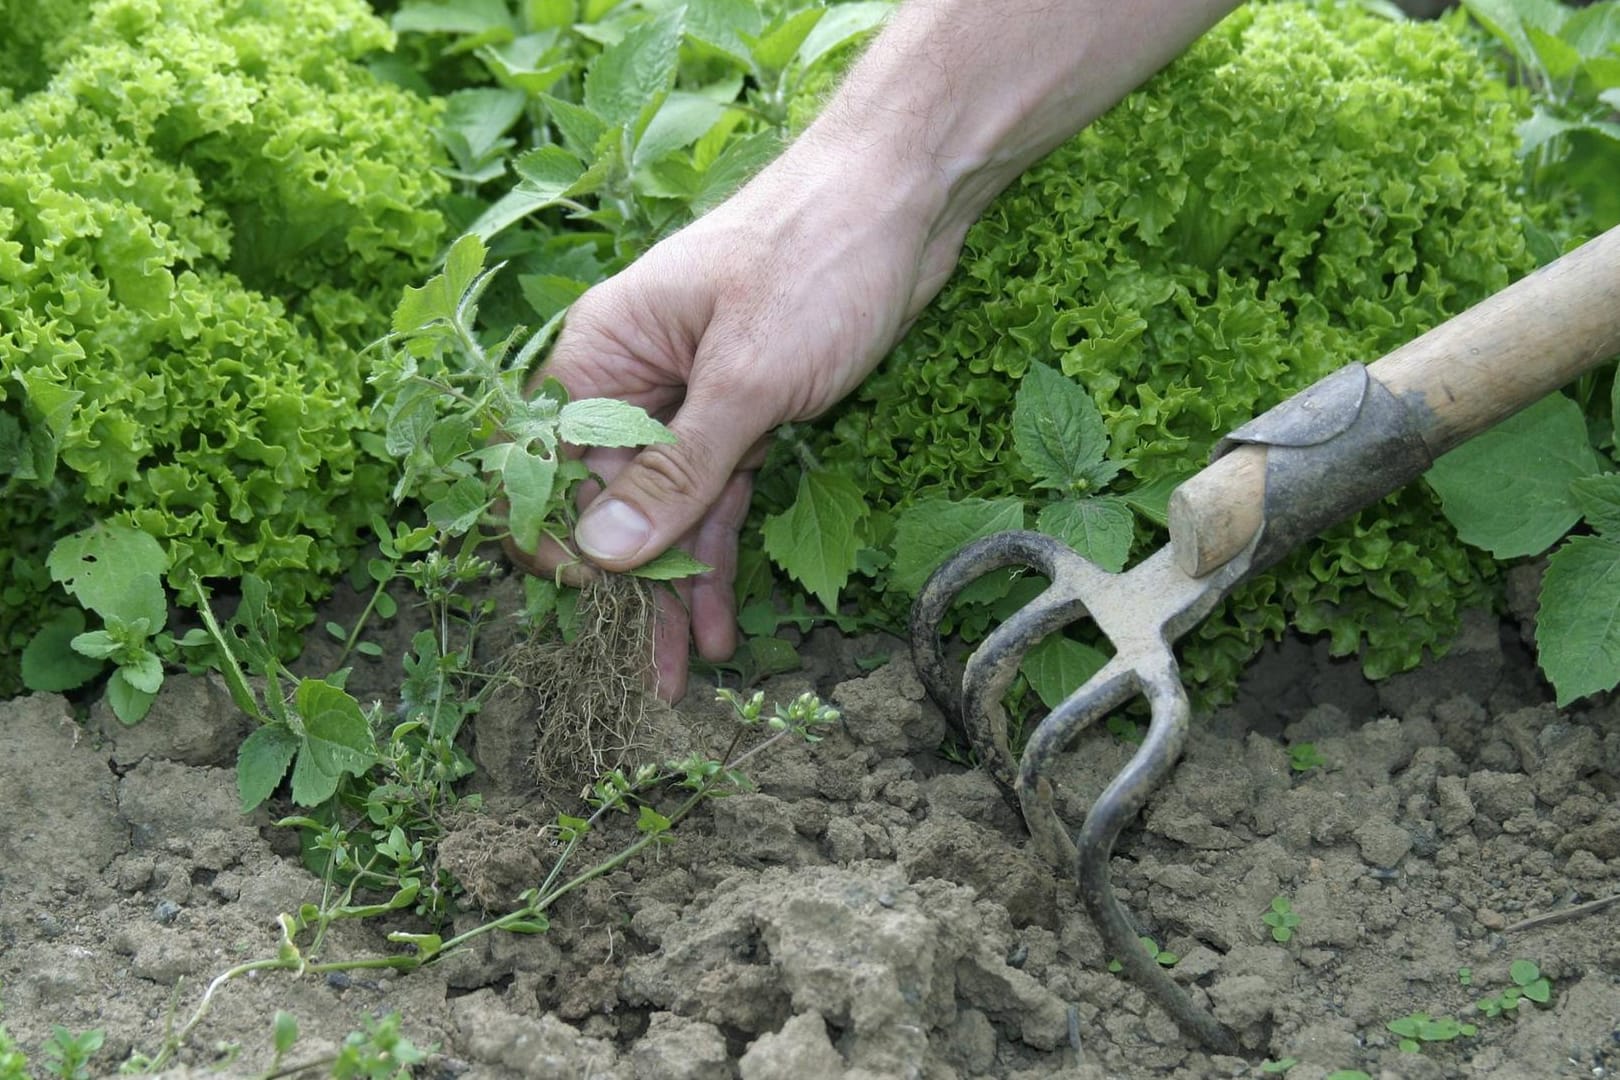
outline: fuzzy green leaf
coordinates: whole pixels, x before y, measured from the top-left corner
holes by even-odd
[[[396,334],[408,335],[420,331],[437,322],[452,320],[463,296],[478,277],[483,267],[486,251],[483,241],[476,234],[468,233],[460,237],[452,246],[447,255],[443,272],[432,277],[421,287],[407,286],[393,315],[392,328]]]
[[[1134,522],[1130,509],[1123,499],[1111,495],[1060,501],[1042,508],[1037,519],[1038,531],[1062,540],[1077,552],[1108,571],[1117,572],[1124,568],[1134,536]]]
[[[147,714],[155,698],[155,693],[141,689],[132,684],[126,676],[125,668],[114,671],[107,685],[107,699],[117,719],[126,726],[132,726],[140,722]]]
[[[1440,496],[1446,516],[1464,541],[1487,550],[1500,560],[1542,553],[1568,531],[1581,517],[1581,510],[1570,489],[1573,480],[1596,473],[1600,465],[1589,441],[1583,413],[1577,403],[1556,392],[1440,458],[1424,477]]]
[[[524,552],[533,552],[536,548],[546,520],[550,512],[557,466],[556,458],[542,456],[515,446],[506,457],[500,471],[509,506],[509,526],[514,543]]]
[[[1024,466],[1035,476],[1035,487],[1056,489],[1068,493],[1094,492],[1107,484],[1119,472],[1119,464],[1103,460],[1109,444],[1101,414],[1084,387],[1049,366],[1033,361],[1015,396],[1012,421],[1014,445]]]
[[[847,43],[875,29],[893,12],[895,5],[887,0],[854,0],[828,7],[825,13],[806,37],[798,50],[797,59],[805,68],[809,68],[822,58]]]
[[[604,49],[587,69],[584,83],[583,104],[611,125],[628,124],[634,122],[648,101],[667,92],[673,82],[681,34],[681,11],[677,10],[633,28],[617,43]]]
[[[567,402],[558,415],[559,433],[562,439],[578,446],[613,447],[634,447],[660,443],[675,443],[675,436],[664,425],[650,416],[638,406],[613,398],[593,398]]]
[[[672,547],[648,562],[627,572],[633,576],[653,581],[669,581],[709,572],[715,568],[698,560],[683,550]]]
[[[1560,708],[1588,694],[1605,691],[1620,683],[1620,538],[1605,536],[1582,536],[1570,539],[1551,554],[1542,585],[1536,632],[1536,639],[1541,666],[1555,688]]]
[[[279,726],[266,725],[256,729],[243,742],[238,752],[236,782],[243,813],[248,813],[270,797],[285,775],[300,745],[299,738],[287,729]]]
[[[1092,647],[1059,634],[1053,634],[1042,640],[1026,654],[1020,669],[1047,709],[1053,709],[1100,670],[1107,661],[1107,657]]]
[[[749,47],[756,74],[770,76],[785,70],[827,9],[822,7],[810,7],[790,14],[757,37],[747,34],[742,35]]]
[[[894,561],[891,572],[891,586],[914,597],[935,569],[966,544],[1000,531],[1023,528],[1023,502],[1017,498],[953,500],[934,498],[922,501],[902,512],[896,525]]]
[[[817,598],[828,611],[837,611],[838,596],[856,565],[856,555],[865,540],[863,525],[869,513],[858,484],[848,476],[823,470],[809,470],[801,475],[796,500],[785,512],[767,517],[762,528],[763,547],[773,561]]]

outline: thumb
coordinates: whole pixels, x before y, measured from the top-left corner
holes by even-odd
[[[705,517],[744,458],[755,451],[767,429],[755,419],[740,419],[736,402],[709,395],[698,396],[695,386],[669,425],[676,442],[646,446],[615,476],[585,510],[575,530],[576,545],[594,563],[610,571],[629,570],[660,554],[692,530]]]

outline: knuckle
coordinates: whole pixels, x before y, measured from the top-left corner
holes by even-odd
[[[636,464],[641,484],[660,494],[669,494],[688,499],[701,499],[709,496],[707,478],[700,464],[706,454],[693,435],[683,435],[680,444],[656,444],[646,447],[637,458]]]

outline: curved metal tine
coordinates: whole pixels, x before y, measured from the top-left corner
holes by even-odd
[[[1010,791],[1016,792],[1016,770],[1008,733],[1008,718],[1001,699],[1016,676],[1026,653],[1041,640],[1087,613],[1074,580],[1063,576],[1073,570],[1060,564],[1062,559],[1055,559],[1039,569],[1051,579],[1051,584],[989,634],[969,656],[962,678],[962,720],[968,738],[994,777]],[[1073,557],[1073,553],[1065,547],[1062,554]]]
[[[1051,577],[1055,565],[1078,558],[1068,547],[1054,538],[1036,532],[1016,530],[993,534],[964,547],[934,571],[923,587],[913,607],[910,622],[911,649],[919,675],[932,699],[945,711],[952,724],[966,736],[960,682],[953,677],[945,661],[939,627],[952,603],[963,590],[980,578],[996,570],[1019,565],[1037,569]]]
[[[1158,656],[1137,658],[1134,668],[1151,706],[1150,726],[1141,747],[1093,804],[1076,839],[1076,871],[1081,897],[1108,949],[1130,976],[1189,1034],[1214,1051],[1231,1054],[1237,1051],[1236,1036],[1192,1000],[1140,946],[1138,931],[1114,893],[1109,865],[1115,840],[1123,827],[1141,812],[1153,790],[1170,774],[1185,745],[1191,709],[1173,656],[1167,644]]]
[[[1134,658],[1115,656],[1039,723],[1026,743],[1014,786],[1035,849],[1049,864],[1062,871],[1073,867],[1077,849],[1055,808],[1052,784],[1045,775],[1058,755],[1068,748],[1080,733],[1140,692],[1141,685]]]

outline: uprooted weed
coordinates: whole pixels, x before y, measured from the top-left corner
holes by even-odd
[[[533,701],[538,735],[528,763],[533,777],[549,790],[573,790],[649,748],[651,742],[644,687],[651,669],[654,599],[649,582],[625,575],[603,575],[582,588],[575,611],[573,633],[565,640],[553,634],[534,638],[518,646],[508,658],[507,676]]]

